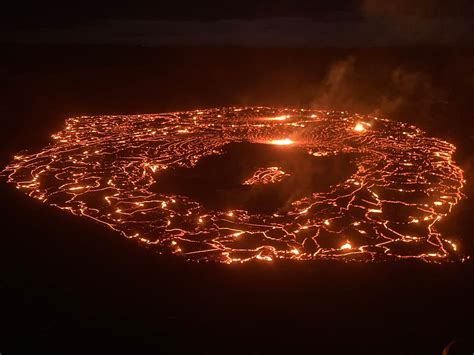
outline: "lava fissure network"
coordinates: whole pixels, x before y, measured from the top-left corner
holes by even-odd
[[[461,259],[457,243],[449,236],[442,235],[436,227],[462,198],[463,172],[452,159],[456,147],[444,141],[430,137],[414,126],[385,119],[342,112],[257,107],[245,108],[227,108],[158,114],[85,116],[67,119],[63,130],[52,135],[53,142],[39,152],[19,154],[1,173],[21,191],[45,203],[94,220],[154,248],[160,253],[172,253],[196,261],[214,261],[226,263],[260,260],[292,259],[299,260],[330,259],[377,261],[417,258],[431,263]]]

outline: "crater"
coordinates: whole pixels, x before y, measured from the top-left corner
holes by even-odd
[[[224,211],[238,209],[246,210],[250,213],[269,214],[286,210],[292,202],[315,193],[329,191],[331,186],[342,182],[356,171],[356,166],[352,162],[355,154],[340,154],[333,156],[318,157],[311,155],[303,148],[292,145],[281,146],[272,144],[264,144],[245,142],[233,142],[222,147],[222,154],[218,154],[204,157],[192,168],[181,168],[167,169],[156,175],[156,180],[160,182],[155,184],[150,188],[154,192],[170,195],[179,195],[186,196],[198,202],[208,209]],[[259,169],[264,169],[268,167],[278,167],[288,174],[283,180],[274,183],[248,185],[243,183]]]

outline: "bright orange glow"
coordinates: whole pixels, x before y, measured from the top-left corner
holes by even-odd
[[[265,119],[265,120],[272,121],[283,121],[289,118],[291,116],[289,115],[282,115],[280,116],[270,117]]]
[[[347,242],[340,247],[341,251],[342,250],[352,249],[352,246],[350,242],[349,241]]]
[[[361,132],[365,131],[365,128],[363,124],[359,123],[357,123],[354,128],[355,131],[357,132]]]
[[[288,138],[284,138],[286,139],[281,139],[271,140],[270,143],[276,145],[288,145],[295,144],[293,143],[295,142]]]
[[[72,187],[68,189],[72,191],[75,190],[81,190],[87,187],[83,186],[78,186],[76,187]]]

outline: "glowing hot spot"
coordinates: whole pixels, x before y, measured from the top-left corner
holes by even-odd
[[[281,139],[271,140],[270,143],[276,145],[288,145],[295,144],[293,143],[295,142],[288,138],[284,138],[286,139]]]
[[[357,123],[354,128],[355,131],[357,132],[361,132],[365,131],[365,128],[363,124],[359,123]]]
[[[281,115],[283,116],[270,117],[265,120],[272,121],[283,121],[290,117],[289,115]]]
[[[340,249],[343,250],[352,249],[352,244],[351,246],[350,242],[347,242],[341,246]]]

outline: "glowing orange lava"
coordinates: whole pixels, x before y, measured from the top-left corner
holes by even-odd
[[[448,217],[455,205],[463,198],[462,189],[465,182],[462,169],[453,161],[454,145],[437,138],[429,137],[417,127],[386,119],[343,112],[256,107],[214,109],[157,114],[84,116],[66,119],[64,129],[52,135],[52,143],[38,152],[17,154],[1,174],[18,189],[41,202],[93,220],[155,249],[160,253],[172,253],[190,260],[230,263],[257,260],[270,262],[278,259],[311,260],[317,259],[378,260],[420,259],[429,263],[462,259],[460,243],[441,234],[437,228],[438,221]],[[349,178],[332,186],[325,192],[314,192],[302,198],[289,201],[285,207],[272,214],[259,214],[239,209],[211,210],[187,196],[155,193],[151,187],[160,183],[160,175],[165,169],[192,168],[204,157],[222,153],[222,147],[233,142],[267,143],[284,146],[294,144],[292,139],[275,137],[297,137],[297,149],[305,149],[315,160],[350,152],[356,169]],[[278,166],[256,166],[253,175],[244,177],[241,183],[247,189],[278,188],[289,175]]]
[[[288,138],[283,138],[285,139],[279,139],[271,140],[270,143],[276,145],[288,145],[295,144],[293,143],[295,142]]]
[[[351,246],[350,242],[346,242],[346,243],[342,245],[340,249],[342,250],[351,249],[352,249],[352,244]]]
[[[359,123],[357,123],[354,128],[355,131],[357,132],[361,132],[365,131],[365,128],[363,124]]]
[[[265,119],[265,120],[272,121],[283,121],[291,117],[289,116],[291,115],[281,115],[283,116],[270,117]]]
[[[268,168],[260,168],[254,173],[252,177],[246,180],[241,184],[246,185],[251,185],[262,184],[275,183],[281,181],[285,177],[291,174],[286,173],[277,167],[270,167]]]

